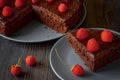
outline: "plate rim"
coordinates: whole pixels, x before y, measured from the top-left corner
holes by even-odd
[[[59,79],[64,80],[55,70],[52,64],[52,63],[51,59],[52,61],[51,57],[52,59],[51,55],[52,57],[52,52],[57,44],[63,39],[66,37],[65,35],[59,39],[52,47],[50,53],[49,59],[50,65],[52,69],[52,70]]]
[[[41,42],[45,42],[57,39],[65,35],[67,33],[60,35],[55,38],[46,40],[40,40],[42,41],[38,40],[33,40],[35,41],[31,40],[23,40],[17,39],[7,36],[0,34],[0,36],[8,40],[16,42],[27,43],[34,43]],[[76,24],[76,26],[77,27],[73,28],[73,30],[78,28],[85,20],[87,12],[86,7],[84,2],[83,6],[84,12],[82,13],[84,13],[80,22],[81,23]]]
[[[49,59],[50,65],[52,69],[52,70],[59,79],[63,80],[65,79],[61,77],[55,70],[52,64],[52,57],[51,57],[53,53],[52,53],[54,49],[59,42],[65,38],[66,38],[66,35],[65,35],[59,39],[53,46],[51,49]],[[88,28],[86,29],[91,29],[104,30],[109,30],[106,28]],[[111,31],[116,34],[120,35],[120,32],[118,32],[114,30],[108,29]]]

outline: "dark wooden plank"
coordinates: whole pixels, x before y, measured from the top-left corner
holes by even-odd
[[[49,64],[49,57],[50,51],[52,46],[56,40],[48,42],[42,43],[29,43],[31,44],[19,43],[13,42],[0,37],[0,77],[1,75],[0,80],[50,80],[54,79],[56,80],[58,79],[55,75],[51,69],[50,65]],[[18,77],[12,76],[10,72],[10,68],[12,65],[17,63],[19,57],[21,58],[22,74],[19,76]],[[36,65],[35,65],[32,67],[26,65],[25,63],[25,59],[27,55],[31,55],[35,56],[36,60]]]
[[[120,32],[120,1],[118,0],[85,0],[85,2],[87,10],[87,14],[86,19],[83,24],[82,27],[86,27],[93,28],[97,27],[100,28],[106,28],[114,30]]]

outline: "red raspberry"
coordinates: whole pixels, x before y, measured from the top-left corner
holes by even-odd
[[[102,30],[101,37],[102,41],[105,42],[112,42],[113,40],[113,36],[112,32],[108,30],[104,30],[103,32]]]
[[[80,76],[84,75],[84,71],[83,67],[78,64],[77,64],[73,66],[71,70],[73,74],[77,76]]]
[[[48,2],[53,2],[55,0],[45,0]]]
[[[88,38],[89,34],[88,30],[85,28],[81,28],[77,30],[76,34],[76,38],[80,40]]]
[[[4,5],[8,2],[5,0],[0,0],[0,7],[6,6]]]
[[[18,76],[21,72],[20,59],[19,57],[18,63],[15,65],[11,66],[11,74],[15,76]]]
[[[58,7],[58,10],[61,12],[66,12],[68,8],[68,7],[65,3],[61,3]]]
[[[21,72],[21,66],[19,65],[13,65],[11,68],[11,74],[15,76],[18,76]]]
[[[99,45],[98,41],[94,38],[90,39],[89,39],[87,43],[87,50],[91,52],[97,52],[99,49]]]
[[[32,3],[36,3],[40,0],[32,0]]]
[[[35,63],[35,58],[31,55],[29,56],[27,56],[26,59],[26,64],[30,66],[34,65]]]
[[[16,0],[15,3],[16,8],[17,7],[21,7],[25,6],[26,0]]]
[[[12,15],[13,13],[13,9],[11,7],[7,6],[6,5],[3,9],[2,13],[4,17],[5,16],[6,17]]]

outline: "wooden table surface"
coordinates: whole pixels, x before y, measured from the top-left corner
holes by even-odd
[[[59,79],[53,72],[51,68],[49,63],[49,59],[50,51],[52,47],[54,44],[58,39],[51,41],[40,43],[22,43],[10,41],[4,38],[0,37],[0,80],[59,80]],[[120,32],[120,0],[85,0],[86,10],[87,8],[87,14],[86,19],[82,25],[79,27],[100,27],[107,28]],[[12,65],[17,63],[19,56],[21,59],[22,72],[20,76],[16,77],[11,75],[10,70],[11,65]],[[31,55],[35,56],[36,60],[36,65],[32,67],[26,65],[25,63],[25,59],[27,55]]]

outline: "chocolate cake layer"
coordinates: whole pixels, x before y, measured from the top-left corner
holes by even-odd
[[[47,25],[49,26],[47,27],[53,28],[51,29],[58,31],[56,32],[64,33],[66,32],[77,24],[77,23],[80,19],[82,15],[83,4],[81,0],[72,0],[67,4],[68,8],[68,9],[67,11],[63,13],[59,12],[58,7],[60,4],[60,3],[64,2],[61,0],[55,1],[51,3],[46,3],[46,2],[45,0],[41,0],[41,2],[39,3],[34,4],[33,7],[33,8],[36,12],[40,20],[46,24]]]
[[[114,34],[114,38],[113,42],[109,43],[102,42],[100,38],[100,35],[102,30],[90,29],[89,31],[90,37],[87,39],[83,40],[79,40],[75,37],[76,35],[76,31],[70,32],[67,34],[67,38],[70,43],[75,50],[75,51],[83,61],[85,65],[93,71],[98,71],[96,70],[100,69],[106,65],[120,58],[120,41],[119,43],[120,39],[120,35]],[[91,38],[96,38],[98,41],[100,45],[100,50],[98,52],[94,53],[89,52],[86,48],[87,43],[88,39],[90,39]]]
[[[4,17],[2,14],[2,9],[4,8],[0,8],[0,33],[4,35],[8,35],[6,36],[11,35],[16,32],[22,28],[27,24],[33,19],[33,10],[31,4],[31,2],[27,0],[26,5],[20,8],[19,8],[14,5],[15,1],[16,0],[8,0],[7,5],[13,8],[13,12],[14,11],[12,15],[8,17]]]
[[[0,9],[0,34],[6,35],[9,36],[17,32],[18,31],[31,21],[35,16],[36,19],[36,17],[45,24],[52,29],[56,30],[57,32],[64,33],[68,31],[74,27],[80,19],[82,15],[83,4],[83,0],[71,0],[67,3],[63,2],[63,0],[56,0],[52,2],[48,2],[45,0],[41,0],[34,4],[32,4],[32,0],[26,0],[26,5],[22,7],[19,8],[15,6],[15,0],[7,0],[7,2],[5,6],[11,6],[9,7],[13,8],[13,15],[9,16],[10,17],[5,17],[2,15],[2,11],[4,6],[1,8]],[[68,10],[65,12],[63,12],[63,13],[58,10],[58,6],[62,3],[64,3],[68,6]]]

